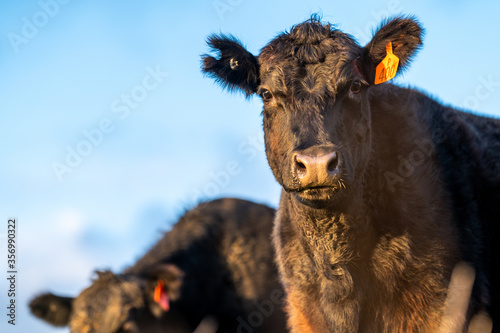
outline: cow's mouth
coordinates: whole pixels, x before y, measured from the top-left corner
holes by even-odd
[[[311,206],[319,206],[327,204],[337,200],[341,191],[341,187],[325,186],[318,186],[299,190],[294,192],[297,199],[302,203]]]

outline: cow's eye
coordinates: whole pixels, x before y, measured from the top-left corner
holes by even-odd
[[[352,92],[356,94],[360,92],[362,87],[362,85],[360,81],[359,80],[355,80],[352,84],[350,89],[351,91]]]
[[[260,94],[261,97],[264,102],[266,102],[270,101],[273,97],[272,93],[269,90],[265,89],[267,90],[263,90]]]

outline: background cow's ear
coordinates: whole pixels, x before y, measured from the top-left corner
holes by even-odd
[[[370,84],[374,83],[375,74],[376,68],[386,56],[386,46],[391,41],[393,52],[399,59],[399,64],[397,74],[399,74],[407,68],[412,58],[421,47],[424,31],[419,22],[414,17],[396,17],[385,21],[379,26],[372,39],[364,48],[363,53],[363,62],[362,67],[365,75]]]
[[[257,60],[255,56],[246,50],[244,46],[233,36],[219,35],[212,35],[207,39],[207,43],[210,47],[212,51],[219,53],[218,59],[210,55],[206,54],[202,55],[202,71],[206,74],[214,79],[225,88],[231,91],[239,89],[245,92],[248,97],[255,92],[259,83],[259,68]]]
[[[55,326],[59,326],[63,327],[68,325],[70,316],[72,310],[72,306],[73,298],[67,297],[63,297],[55,295],[50,293],[46,293],[39,296],[35,298],[30,302],[29,306],[32,314],[41,319]]]
[[[146,297],[147,299],[148,305],[151,311],[156,317],[160,317],[165,312],[169,311],[170,307],[170,302],[178,300],[181,296],[181,288],[183,280],[184,272],[174,264],[156,264],[148,270],[147,277]]]

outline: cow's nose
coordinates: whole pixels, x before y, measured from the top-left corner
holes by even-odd
[[[334,184],[338,175],[339,160],[337,151],[308,151],[303,151],[301,152],[296,152],[293,156],[293,170],[300,183],[302,188],[313,187],[330,186]]]

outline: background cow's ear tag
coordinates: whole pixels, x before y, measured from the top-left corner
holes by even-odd
[[[154,291],[154,301],[165,311],[169,311],[169,300],[168,295],[165,290],[164,284],[162,280],[158,279],[158,281]]]
[[[386,46],[386,56],[379,64],[376,68],[375,80],[374,83],[379,84],[390,80],[395,77],[397,70],[399,62],[399,58],[393,54],[392,48],[392,44],[390,41]]]

